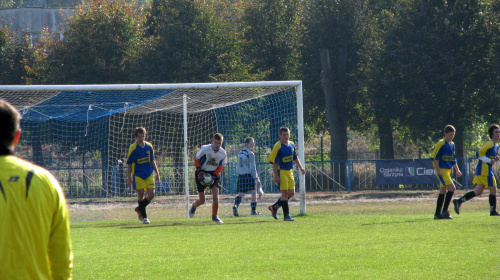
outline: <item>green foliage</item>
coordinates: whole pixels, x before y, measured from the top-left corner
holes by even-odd
[[[338,100],[345,102],[342,113],[350,129],[360,131],[369,130],[394,137],[395,150],[407,145],[425,147],[440,137],[443,125],[450,123],[459,128],[455,142],[464,147],[465,155],[479,145],[485,123],[497,122],[495,112],[499,105],[500,61],[500,2],[492,0],[481,1],[473,0],[434,1],[382,0],[369,1],[357,0],[254,0],[250,1],[236,0],[116,0],[108,1],[90,0],[81,2],[72,18],[67,19],[67,27],[62,40],[47,33],[43,40],[32,46],[28,36],[15,41],[5,28],[0,31],[0,84],[56,84],[212,82],[303,79],[306,138],[329,129],[325,98],[321,83],[321,65],[318,48],[330,49],[332,69],[337,70],[339,49],[347,53],[347,66],[344,77],[335,76],[335,88],[344,98]],[[24,1],[0,0],[0,8],[20,7]],[[49,6],[73,6],[76,0],[49,1]],[[381,148],[386,142],[372,144]]]
[[[32,78],[28,70],[28,66],[34,59],[33,52],[29,42],[29,37],[23,34],[20,38],[16,38],[14,34],[11,33],[9,28],[4,28],[0,30],[0,84],[7,85],[24,85],[29,83]]]
[[[465,128],[480,120],[482,112],[489,112],[498,106],[497,101],[490,99],[491,91],[485,78],[488,71],[487,58],[490,52],[482,14],[483,6],[477,1],[460,0],[451,2],[431,1],[415,1],[400,13],[398,23],[393,26],[386,40],[387,45],[381,61],[380,68],[385,70],[384,76],[392,80],[381,80],[380,88],[385,87],[394,95],[400,110],[396,115],[411,127],[412,137],[421,138],[449,122]],[[389,102],[389,106],[397,105]]]
[[[39,70],[42,82],[46,83],[67,84],[91,84],[126,83],[130,74],[129,61],[132,53],[138,42],[142,24],[144,17],[141,10],[135,8],[134,1],[120,0],[107,1],[89,0],[78,6],[74,15],[67,20],[67,29],[64,35],[64,40],[47,36],[42,46],[45,50],[40,60]]]
[[[0,0],[0,9],[10,9],[17,8],[22,6],[22,0]]]
[[[244,13],[242,19],[245,29],[243,34],[245,54],[245,61],[252,66],[252,71],[259,73],[266,73],[266,79],[271,80],[291,80],[300,78],[299,66],[301,39],[304,30],[301,23],[302,9],[302,1],[298,0],[256,0],[250,2]]]
[[[236,35],[230,21],[231,13],[223,10],[220,15],[217,11],[222,9],[216,1],[167,0],[169,1],[153,1],[147,23],[147,35],[141,47],[141,52],[135,62],[137,73],[134,77],[135,82],[200,82],[250,80],[254,79],[248,73],[248,69],[243,64],[241,58],[241,48],[237,43]]]
[[[345,115],[349,127],[365,128],[370,126],[370,117],[367,113],[361,118],[360,113],[368,108],[365,101],[367,88],[363,88],[358,80],[361,50],[366,43],[370,28],[368,19],[369,11],[366,1],[355,0],[349,1],[327,0],[309,1],[304,10],[304,19],[305,33],[303,43],[303,55],[301,61],[302,78],[304,82],[306,105],[306,117],[307,122],[318,124],[317,132],[327,126],[325,115],[315,113],[325,111],[327,106],[332,106],[326,103],[321,81],[321,75],[327,75],[323,72],[319,55],[319,48],[328,49],[330,54],[329,61],[325,62],[330,64],[333,72],[333,86],[337,92],[336,100],[345,105],[340,108],[331,109],[332,111],[341,110],[340,115]],[[346,65],[345,69],[341,68],[342,63],[338,58],[345,55]]]

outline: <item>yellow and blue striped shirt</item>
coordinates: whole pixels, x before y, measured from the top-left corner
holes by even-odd
[[[444,139],[442,139],[438,142],[437,142],[431,155],[432,160],[438,160],[439,164],[439,168],[447,169],[451,169],[453,165],[457,163],[455,153],[454,144],[453,142],[449,142]],[[433,161],[433,166],[435,169],[434,163]]]
[[[476,153],[476,156],[479,158],[485,156],[491,159],[495,158],[498,153],[498,151],[499,145],[493,141],[489,140],[491,141],[487,141]],[[492,169],[492,165],[481,160],[479,160],[476,168],[476,172],[475,175],[488,176],[494,176],[493,170]]]
[[[288,145],[280,141],[278,141],[274,146],[269,156],[268,161],[272,164],[274,163],[278,165],[278,170],[292,170],[294,162],[293,161],[297,159],[297,156],[294,144],[292,141],[289,141]]]
[[[132,164],[132,174],[141,178],[144,179],[148,178],[154,171],[152,165],[151,167],[151,162],[155,160],[154,154],[154,150],[152,144],[144,140],[144,145],[142,146],[137,144],[135,141],[129,148],[127,159],[127,164]]]

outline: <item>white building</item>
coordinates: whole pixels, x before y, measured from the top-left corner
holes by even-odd
[[[29,8],[7,9],[0,10],[0,27],[3,28],[8,27],[13,32],[21,34],[29,34],[32,40],[41,36],[43,28],[48,28],[51,32],[59,34],[62,40],[62,31],[65,29],[66,25],[65,19],[73,15],[73,9],[63,9],[43,8],[27,7]]]

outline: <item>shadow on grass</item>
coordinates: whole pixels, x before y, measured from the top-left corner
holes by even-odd
[[[405,220],[397,221],[385,222],[381,222],[367,223],[361,224],[361,226],[365,226],[382,225],[397,224],[416,223],[427,221],[428,221],[433,218],[418,218],[420,219]],[[435,221],[438,222],[440,221]]]
[[[362,198],[369,199],[388,199],[407,198],[411,198],[428,197],[433,196],[433,192],[431,191],[400,191],[402,192],[396,191],[379,191],[377,192],[371,192],[355,193],[351,193],[348,198],[351,199],[358,199]]]
[[[191,226],[226,226],[242,224],[263,224],[272,222],[275,220],[263,221],[264,220],[256,221],[235,221],[227,222],[222,225],[217,224],[209,220],[200,221],[196,220],[195,221],[191,220],[192,221],[181,221],[183,222],[175,221],[171,222],[165,221],[153,221],[152,224],[145,225],[139,222],[131,222],[103,223],[98,223],[96,224],[91,222],[83,224],[71,225],[71,229],[86,228],[110,228],[133,229],[141,229],[145,227],[151,228],[154,227],[162,227]]]

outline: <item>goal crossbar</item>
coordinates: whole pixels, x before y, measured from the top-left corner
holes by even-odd
[[[182,169],[184,190],[186,197],[186,216],[188,211],[189,190],[192,183],[189,179],[189,159],[193,152],[193,146],[206,143],[206,139],[196,139],[200,135],[222,130],[226,131],[225,139],[231,147],[237,147],[238,142],[245,136],[265,133],[256,129],[270,130],[267,140],[266,149],[279,134],[271,129],[277,125],[290,126],[296,135],[299,160],[305,165],[304,150],[304,131],[302,81],[270,81],[262,82],[193,83],[167,84],[120,84],[98,85],[27,85],[23,86],[11,85],[0,86],[0,97],[14,104],[22,113],[31,110],[37,110],[37,106],[63,92],[96,92],[118,102],[128,102],[119,95],[113,97],[116,92],[128,92],[135,98],[143,92],[173,91],[157,95],[145,104],[137,104],[136,107],[126,105],[115,112],[110,109],[110,104],[94,102],[88,104],[82,101],[74,106],[83,107],[83,118],[88,118],[81,123],[65,125],[63,134],[79,133],[86,137],[62,139],[54,135],[42,138],[45,132],[44,128],[38,127],[29,133],[30,139],[25,142],[26,148],[24,157],[51,169],[50,160],[61,160],[60,153],[71,160],[67,168],[55,171],[57,179],[69,182],[68,191],[72,191],[71,187],[75,185],[71,170],[75,168],[75,158],[79,157],[84,164],[83,173],[91,169],[84,166],[100,165],[103,171],[101,188],[106,190],[105,196],[114,195],[119,184],[113,181],[120,177],[119,173],[122,167],[114,163],[123,160],[123,155],[113,149],[121,150],[130,140],[129,125],[141,125],[154,127],[158,130],[174,130],[183,137],[182,143],[178,143],[182,148],[183,156]],[[276,93],[285,88],[292,88],[295,99],[290,103],[290,97],[283,97],[277,101],[267,101],[263,95],[257,95],[264,90],[258,88],[277,88]],[[306,214],[305,176],[299,173],[300,214]],[[97,144],[93,145],[84,142],[89,135],[97,135],[97,131],[104,131],[109,139],[99,139],[106,147],[102,148]],[[64,116],[54,117],[44,111],[39,113],[47,120],[57,122],[51,124],[58,129],[65,124]],[[100,110],[110,110],[110,117],[97,126],[99,115],[94,119],[90,118]],[[244,119],[252,116],[259,125],[245,124]],[[86,146],[95,146],[93,156],[81,149]],[[265,111],[259,109],[267,102],[276,108]],[[209,125],[210,122],[224,123],[228,121],[230,129],[221,127],[227,124]],[[169,124],[170,119],[177,118],[177,114],[181,116],[175,124]],[[173,176],[170,185],[177,185],[177,177]],[[97,154],[101,154],[101,163],[95,163]],[[251,90],[250,95],[244,95],[239,92]],[[210,115],[198,115],[205,111],[211,111]],[[164,160],[176,166],[176,160]],[[148,129],[148,135],[154,134],[154,129]],[[150,115],[157,113],[165,114],[160,117]],[[204,131],[204,125],[213,131]],[[161,123],[153,124],[157,119],[161,119]],[[77,182],[84,187],[87,182]],[[157,147],[168,152],[169,148]],[[234,122],[233,118],[239,118],[238,123]],[[52,159],[46,159],[49,152]],[[192,107],[198,102],[200,107]],[[235,181],[228,177],[227,182]],[[149,113],[140,115],[148,109]],[[171,139],[164,136],[155,136],[162,138]],[[192,125],[201,125],[197,129]],[[291,107],[293,116],[288,111]],[[292,123],[286,118],[293,118]],[[247,130],[254,126],[254,131]],[[62,109],[54,108],[55,112]],[[37,158],[37,154],[44,157]],[[78,102],[74,100],[67,102]]]

